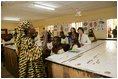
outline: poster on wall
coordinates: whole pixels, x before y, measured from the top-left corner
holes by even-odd
[[[89,25],[88,21],[84,22],[83,21],[83,26],[84,30],[85,30],[89,29]]]
[[[57,25],[54,25],[54,31],[57,31]]]
[[[90,29],[97,31],[104,30],[105,30],[107,23],[106,25],[106,20],[104,19],[98,19],[100,20],[96,20],[83,22],[83,26],[82,26],[84,29],[86,31]]]
[[[97,25],[98,30],[105,30],[105,29],[107,25],[107,24],[106,20],[102,19],[99,19],[98,22],[98,27]]]
[[[85,33],[87,34],[89,27],[90,29],[89,22],[90,21],[87,21],[83,22],[82,26],[84,30]]]
[[[96,30],[97,30],[98,22],[97,20],[93,20],[95,21],[90,21],[89,25],[89,29]]]
[[[64,28],[63,29],[66,36],[68,33],[68,24],[64,24]]]

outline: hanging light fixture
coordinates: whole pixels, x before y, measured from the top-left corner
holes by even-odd
[[[75,15],[76,16],[82,16],[81,13],[81,11],[77,11]]]
[[[81,13],[81,12],[78,8],[74,9],[76,10],[76,12],[75,16],[82,16]]]

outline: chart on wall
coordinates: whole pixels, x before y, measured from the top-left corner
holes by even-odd
[[[96,31],[102,30],[105,30],[107,25],[107,21],[104,19],[97,19],[99,20],[87,21],[83,22],[83,25],[82,23],[84,30],[87,30],[92,29]]]
[[[68,24],[63,24],[63,29],[65,33],[66,36],[67,34],[69,29],[68,28]]]
[[[107,20],[103,20],[99,19],[98,21],[99,23],[97,24],[99,24],[97,28],[97,30],[105,30],[107,27]]]
[[[54,27],[54,31],[58,32],[58,36],[60,32],[60,31],[64,31],[64,34],[67,35],[69,28],[68,29],[68,24],[62,23],[64,24],[56,24]]]

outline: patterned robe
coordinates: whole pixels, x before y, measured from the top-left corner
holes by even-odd
[[[23,37],[21,41],[19,42],[22,44],[18,44],[21,46],[17,46],[21,49],[19,50],[18,48],[19,52],[19,77],[22,78],[45,78],[46,77],[45,68],[43,64],[42,55],[42,48],[37,46],[34,42],[33,39],[27,37]]]

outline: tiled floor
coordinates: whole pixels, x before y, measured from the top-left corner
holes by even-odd
[[[4,67],[2,62],[1,65],[1,78],[14,78],[14,76],[13,76],[6,70],[5,65]]]

